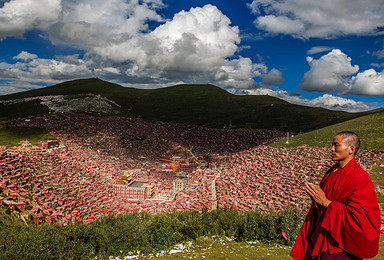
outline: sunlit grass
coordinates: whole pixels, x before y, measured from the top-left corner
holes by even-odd
[[[298,135],[290,138],[288,145],[285,139],[275,143],[271,146],[280,147],[296,147],[301,145],[305,145],[313,147],[330,147],[334,135],[341,131],[354,131],[360,136],[362,149],[367,149],[384,150],[384,111],[375,113],[341,123],[333,125],[317,130]]]
[[[56,138],[50,134],[46,129],[29,127],[0,127],[0,145],[10,147],[19,145],[19,142],[27,139],[32,145],[36,145],[38,141],[51,140]]]
[[[243,259],[268,259],[279,260],[292,259],[289,255],[292,247],[272,244],[261,243],[249,244],[246,242],[224,241],[216,240],[210,238],[205,240],[201,238],[193,242],[191,246],[180,253],[171,254],[165,253],[160,256],[155,257],[154,255],[143,257],[140,259],[171,259],[169,260],[178,259],[213,259],[211,260],[222,259],[234,260]],[[381,235],[380,242],[379,254],[371,259],[380,260],[384,259],[384,235]]]
[[[246,242],[240,242],[220,240],[209,238],[200,238],[195,241],[191,247],[187,248],[184,252],[173,254],[166,253],[155,258],[157,259],[231,259],[277,259],[275,260],[292,259],[289,257],[290,247],[263,243],[249,244]],[[154,258],[154,256],[147,256],[142,259],[147,259]]]

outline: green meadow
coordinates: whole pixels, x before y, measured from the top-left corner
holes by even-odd
[[[240,259],[255,260],[261,259],[270,260],[293,260],[289,255],[292,247],[279,244],[260,242],[252,243],[244,242],[227,241],[222,239],[203,238],[199,238],[189,247],[182,252],[173,254],[165,253],[159,256],[152,255],[140,257],[140,259],[153,259],[166,260],[189,259],[223,260],[236,260]],[[376,257],[370,259],[373,260],[380,260],[384,259],[384,235],[381,235],[379,253]],[[256,241],[248,241],[252,242]]]
[[[27,139],[32,145],[36,145],[40,141],[57,139],[49,133],[46,129],[29,127],[0,127],[0,145],[10,147],[19,145],[19,142]]]
[[[271,146],[280,147],[296,147],[301,145],[305,145],[313,147],[330,147],[331,145],[332,139],[335,134],[341,131],[354,131],[360,136],[362,149],[367,149],[384,150],[384,108],[374,113],[330,126],[325,127],[321,129],[305,133],[289,138],[289,143],[287,144],[285,139],[275,143]]]

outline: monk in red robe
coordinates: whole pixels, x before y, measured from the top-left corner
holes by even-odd
[[[312,205],[302,226],[290,256],[297,260],[307,259],[326,260],[354,259],[371,258],[378,254],[380,230],[380,211],[373,183],[367,173],[357,164],[355,157],[360,145],[359,137],[353,132],[346,131],[338,133],[334,138],[332,145],[332,159],[338,162],[327,171],[319,185],[307,183],[306,191],[312,200]]]

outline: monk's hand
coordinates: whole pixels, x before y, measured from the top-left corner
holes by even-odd
[[[306,186],[306,191],[307,193],[311,198],[314,202],[317,209],[318,207],[319,206],[328,207],[331,202],[331,201],[327,199],[324,192],[319,186],[312,183],[307,183]]]

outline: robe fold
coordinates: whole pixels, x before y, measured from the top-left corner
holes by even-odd
[[[380,212],[375,191],[374,186],[368,174],[359,166],[354,157],[342,169],[337,169],[335,165],[325,174],[319,185],[322,189],[328,199],[332,201],[327,208],[321,207],[317,210],[313,203],[306,217],[290,255],[297,260],[308,259],[312,259],[324,252],[331,254],[342,252],[347,252],[355,256],[362,258],[371,258],[378,254],[380,231]]]

